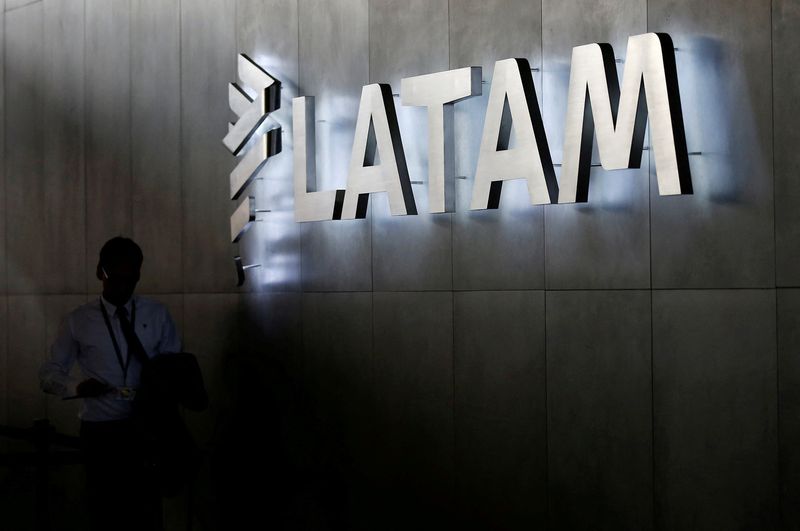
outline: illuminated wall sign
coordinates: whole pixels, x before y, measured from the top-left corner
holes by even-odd
[[[498,208],[503,181],[525,178],[531,205],[587,202],[593,141],[596,134],[601,165],[608,170],[640,167],[646,124],[649,116],[659,193],[663,195],[691,194],[692,189],[672,40],[667,34],[649,33],[630,37],[621,87],[617,76],[613,50],[609,44],[591,44],[573,48],[566,117],[563,170],[557,180],[528,62],[524,59],[497,60],[490,90],[470,206],[472,210]],[[391,86],[371,83],[362,90],[345,190],[316,190],[314,98],[306,97],[293,98],[293,118],[295,218],[296,222],[364,218],[371,193],[387,193],[392,215],[416,215],[417,209],[407,167]],[[471,67],[402,79],[400,93],[402,105],[427,107],[429,148],[428,191],[431,214],[454,211],[454,105],[460,101],[481,94],[481,67]],[[239,58],[239,77],[256,95],[252,97],[236,84],[230,85],[230,106],[239,118],[223,141],[235,156],[247,145],[253,145],[231,175],[231,198],[236,200],[269,157],[280,150],[280,129],[271,130],[252,143],[266,115],[279,106],[278,82],[244,55]],[[250,197],[238,207],[231,221],[232,241],[237,241],[256,214]],[[508,147],[512,126],[515,133],[515,148]]]

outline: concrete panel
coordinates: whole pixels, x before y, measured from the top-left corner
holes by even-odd
[[[95,275],[98,253],[104,242],[116,235],[132,235],[131,127],[130,28],[130,2],[126,0],[86,0],[85,78],[86,106],[85,170],[86,174],[86,275],[88,287],[96,283]]]
[[[425,184],[412,186],[419,215],[406,217],[390,216],[386,194],[372,195],[373,237],[373,274],[375,290],[446,290],[452,288],[452,242],[450,214],[428,215],[428,200],[427,111],[423,108],[402,106],[398,97],[395,101],[406,160],[411,179]],[[370,39],[370,83],[391,83],[393,93],[399,94],[400,78],[446,70],[449,63],[448,2],[443,0],[425,1],[372,0],[370,4],[369,35],[380,35],[380,39]]]
[[[699,291],[658,291],[653,293],[653,331],[654,459],[656,527],[666,529],[714,529],[737,528],[771,529],[776,527],[778,510],[776,355],[775,332],[775,292],[771,290],[735,290]]]
[[[648,288],[650,282],[648,157],[644,157],[642,169],[608,172],[596,167],[591,172],[588,203],[545,206],[546,248],[546,271],[547,287],[551,289]],[[647,32],[647,4],[646,0],[560,2],[556,0],[543,0],[543,51],[544,55],[543,114],[554,163],[563,163],[564,122],[566,111],[572,47],[595,42],[611,43],[617,57],[624,61],[629,36]],[[618,64],[618,74],[621,80],[624,64]],[[595,147],[595,163],[599,162]],[[591,11],[592,17],[583,16]]]
[[[292,182],[288,180],[269,180],[259,181],[257,200],[258,208],[267,208],[271,212],[258,214],[258,220],[240,243],[241,256],[248,263],[260,263],[261,267],[247,271],[245,290],[255,291],[299,292],[301,284],[301,225],[294,221],[294,199]]]
[[[548,489],[550,525],[557,529],[651,529],[653,524],[652,417],[650,292],[645,291],[547,292],[547,339],[548,475]]]
[[[651,164],[651,206],[652,282],[654,287],[771,287],[775,285],[775,247],[773,226],[772,129],[772,84],[763,81],[771,78],[770,3],[757,0],[695,2],[691,0],[653,0],[648,3],[648,31],[670,33],[674,41],[688,147],[689,152],[702,152],[701,156],[690,156],[694,192],[692,196],[662,197],[658,195],[654,168]]]
[[[779,450],[781,478],[780,490],[782,522],[784,529],[800,529],[800,508],[797,503],[800,496],[800,360],[798,353],[800,349],[800,289],[782,289],[777,291],[778,369],[779,381],[778,386]]]
[[[800,134],[796,126],[800,116],[800,102],[796,96],[796,87],[800,86],[800,74],[796,67],[796,59],[800,51],[800,38],[796,30],[800,22],[800,4],[790,0],[777,0],[772,3],[773,96],[774,142],[776,261],[777,266],[776,277],[778,286],[800,286],[800,271],[797,266],[800,261],[800,212],[796,207],[800,199],[800,185],[797,180],[800,173],[800,154],[796,148],[800,143]]]
[[[504,183],[500,207],[496,210],[469,211],[475,166],[469,166],[468,180],[456,179],[456,212],[453,218],[453,288],[459,290],[500,289],[542,289],[544,285],[544,241],[543,208],[531,206],[527,194],[527,187],[525,181],[512,181]],[[475,133],[480,138],[482,119],[478,127],[469,129],[465,133]],[[457,170],[458,175],[462,175],[467,172]],[[457,147],[462,142],[457,139]]]
[[[532,207],[527,197],[526,185],[521,181],[504,183],[500,209],[495,211],[469,211],[474,175],[495,60],[516,57],[526,58],[538,72],[532,73],[538,96],[541,97],[541,1],[484,2],[473,0],[459,0],[450,3],[450,68],[481,66],[483,70],[483,95],[457,104],[455,112],[456,175],[460,177],[456,182],[456,213],[453,217],[453,284],[455,289],[540,289],[544,287],[544,251],[543,213],[541,207]]]
[[[302,454],[307,447],[299,444],[295,426],[307,418],[296,402],[296,383],[283,361],[300,352],[300,296],[296,294],[199,294],[185,296],[185,334],[187,348],[199,357],[212,403],[208,412],[188,414],[188,418],[196,439],[205,451],[208,465],[193,491],[199,520],[215,527],[233,526],[258,516],[271,522],[277,521],[277,514],[288,509],[279,505],[287,500],[287,487],[294,479],[286,477],[285,470],[295,470],[296,455],[286,453],[287,446]],[[269,477],[257,491],[240,481],[242,469],[256,477]],[[306,441],[314,441],[313,435],[307,435]],[[293,487],[288,489],[292,500]]]
[[[277,0],[237,0],[236,8],[237,14],[237,29],[238,49],[240,53],[246,53],[271,74],[281,80],[282,90],[297,94],[298,68],[298,5]],[[277,119],[291,117],[291,94],[281,94],[281,109],[271,116]],[[291,119],[279,121],[286,126],[291,126]],[[273,178],[271,170],[265,178]]]
[[[335,511],[347,529],[365,529],[371,527],[363,523],[370,513],[371,508],[367,503],[369,487],[364,478],[369,475],[369,457],[375,438],[372,421],[373,410],[372,365],[372,293],[315,293],[303,295],[303,338],[304,388],[311,402],[310,409],[317,430],[319,441],[338,473],[328,475],[332,484],[337,485],[334,496]]]
[[[232,417],[231,396],[233,392],[230,383],[234,371],[230,370],[231,361],[245,344],[241,295],[235,294],[186,294],[184,298],[184,349],[195,354],[198,359],[209,396],[209,409],[204,412],[185,412],[184,418],[204,456],[204,466],[192,489],[193,505],[196,520],[204,522],[211,528],[220,527],[219,500],[224,491],[213,477],[212,470],[216,470],[220,463],[215,434],[222,433],[225,420]]]
[[[43,277],[38,284],[47,293],[76,293],[84,291],[86,210],[84,167],[84,33],[85,8],[83,0],[45,0],[44,6],[44,112],[46,117],[44,133],[44,197],[34,198],[44,209],[40,217],[45,222],[38,237],[24,242],[24,252],[30,252],[32,245],[43,245],[42,253]]]
[[[395,89],[399,89],[401,78],[425,74],[447,69],[449,61],[448,2],[444,0],[413,0],[409,1],[391,0],[370,0],[369,9],[369,19],[370,35],[381,36],[370,41],[369,59],[370,69],[370,83],[389,83]]]
[[[351,1],[340,0],[324,2],[301,0],[299,4],[300,67],[298,95],[316,96],[317,177],[319,189],[342,189],[346,186],[349,161],[362,85],[369,84],[369,32],[368,17],[369,9],[367,0]],[[372,254],[371,221],[369,213],[366,220],[307,223],[302,225],[302,269],[303,289],[307,291],[363,291],[372,289]]]
[[[545,520],[547,515],[546,492],[547,463],[544,294],[540,292],[509,292],[456,293],[454,302],[455,349],[454,353],[455,389],[455,438],[457,511],[462,527],[509,529],[532,529]]]
[[[303,295],[303,364],[307,386],[313,396],[315,410],[321,423],[330,424],[327,428],[350,435],[355,435],[353,431],[368,424],[364,404],[369,402],[372,366],[372,295],[368,293],[310,293]]]
[[[237,0],[237,50],[248,55],[275,77],[281,81],[281,108],[269,116],[283,129],[282,153],[270,159],[260,176],[264,179],[252,183],[248,193],[256,198],[257,208],[272,211],[258,216],[263,220],[251,228],[239,243],[241,256],[249,263],[262,263],[262,268],[249,271],[247,289],[262,291],[298,291],[300,287],[300,225],[294,222],[292,146],[292,98],[297,96],[298,66],[298,4],[279,1]]]
[[[394,216],[390,215],[387,198],[381,197],[372,207],[373,224],[373,274],[374,288],[388,291],[431,290],[450,290],[453,286],[451,214],[443,213],[432,215],[422,212],[416,216]],[[423,186],[414,186],[418,208],[428,207],[427,192]]]
[[[304,291],[368,291],[372,289],[371,245],[372,241],[370,230],[371,219],[346,221],[305,223],[302,228],[302,285]]]
[[[237,528],[253,521],[266,521],[279,528],[279,522],[301,523],[302,528],[319,513],[318,480],[309,480],[308,470],[317,478],[324,477],[320,464],[326,447],[310,412],[308,390],[302,386],[301,368],[302,360],[301,295],[296,293],[263,293],[244,296],[247,343],[241,350],[248,354],[235,357],[230,365],[235,375],[234,384],[237,390],[231,416],[222,427],[220,441],[220,460],[229,459],[230,471],[222,474],[217,482],[227,485],[224,505]],[[248,468],[255,477],[270,477],[262,489],[256,491],[236,479],[241,476],[235,470]],[[297,498],[310,502],[296,503]],[[228,454],[240,454],[230,458]]]
[[[452,295],[448,293],[374,293],[374,362],[375,420],[373,424],[376,440],[371,459],[375,460],[371,469],[377,477],[371,479],[374,485],[372,504],[379,519],[372,528],[385,529],[406,529],[420,526],[432,529],[448,528],[452,516],[453,470],[454,455],[453,392],[453,360]]]
[[[208,412],[187,414],[187,421],[192,429],[197,441],[202,447],[210,443],[215,424],[219,419],[220,415],[230,404],[231,389],[228,384],[226,370],[230,358],[234,356],[246,342],[243,317],[244,313],[241,296],[236,294],[185,294],[184,299],[184,323],[183,327],[184,349],[196,355],[200,364],[206,386],[209,393],[210,405]]]
[[[71,311],[85,303],[84,297],[80,295],[64,295],[60,296],[48,296],[43,298],[45,325],[44,334],[36,338],[28,338],[37,342],[42,354],[42,361],[50,355],[50,347],[57,337],[58,330],[62,321]],[[79,400],[64,401],[59,397],[51,395],[44,395],[46,399],[46,413],[47,417],[59,433],[75,436],[79,434],[80,423],[78,417],[80,404]],[[76,380],[80,380],[80,370],[77,363],[73,366],[71,374]],[[38,388],[38,378],[37,387],[31,391],[43,394]]]
[[[303,367],[301,318],[302,320],[301,295],[297,293],[262,293],[260,294],[248,294],[244,299],[244,313],[247,345],[246,352],[254,359],[258,360],[262,359],[279,366],[292,380],[299,379]]]
[[[235,271],[232,258],[237,252],[236,247],[230,243],[229,218],[235,207],[229,196],[228,175],[235,165],[235,159],[222,144],[229,122],[233,117],[228,107],[227,85],[236,78],[235,5],[233,0],[200,0],[181,3],[181,103],[182,143],[181,148],[183,208],[183,248],[184,290],[189,292],[208,291],[235,291]]]
[[[39,388],[38,370],[45,358],[45,346],[47,311],[47,296],[13,296],[8,298],[8,327],[15,332],[7,336],[8,374],[14,376],[7,379],[8,391],[8,408],[7,421],[10,426],[19,427],[30,427],[34,419],[46,417],[46,396]]]
[[[181,208],[182,204],[180,146],[181,125],[180,120],[180,6],[178,0],[132,0],[131,5],[131,125],[133,237],[142,248],[145,256],[145,268],[158,274],[144,276],[139,289],[150,292],[181,292],[183,287]]]
[[[542,20],[542,1],[510,0],[505,2],[472,0],[451,0],[449,9],[450,35],[450,68],[457,68],[471,66],[483,66],[484,79],[491,80],[495,61],[508,58],[527,58],[533,68],[541,67],[541,38]],[[536,71],[535,79],[537,83],[541,81],[541,73]]]
[[[298,294],[267,294],[249,295],[225,294],[186,294],[184,298],[183,323],[184,349],[198,356],[211,400],[210,411],[198,414],[192,412],[189,416],[197,438],[203,444],[210,444],[215,422],[221,425],[226,420],[220,415],[230,411],[236,400],[256,390],[238,385],[239,379],[250,378],[250,385],[256,385],[264,367],[277,361],[290,360],[299,350],[299,332],[300,300]],[[248,367],[252,367],[254,372],[248,374]]]
[[[44,278],[44,246],[35,244],[41,240],[42,218],[45,214],[43,206],[45,192],[42,157],[43,145],[43,63],[44,59],[43,40],[43,6],[38,4],[6,15],[5,54],[5,66],[7,73],[5,87],[5,118],[6,128],[13,132],[6,147],[5,174],[5,217],[11,220],[15,229],[7,235],[6,248],[8,263],[8,279],[15,292],[32,292]]]
[[[8,233],[7,250],[11,269],[9,277],[11,291],[15,293],[53,293],[82,291],[84,284],[84,195],[82,133],[83,115],[83,2],[48,2],[20,9],[8,15],[7,53],[8,79],[7,129],[13,131],[8,148],[7,215],[13,222],[13,230]]]

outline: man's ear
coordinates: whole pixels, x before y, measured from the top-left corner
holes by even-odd
[[[103,269],[99,263],[98,264],[96,270],[96,277],[97,279],[102,281],[105,277]]]

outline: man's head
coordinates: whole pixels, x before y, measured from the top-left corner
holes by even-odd
[[[103,282],[103,295],[110,303],[118,305],[125,304],[132,295],[140,277],[140,271],[143,260],[143,255],[139,246],[132,239],[121,237],[115,237],[106,242],[102,247],[96,273],[97,278]]]

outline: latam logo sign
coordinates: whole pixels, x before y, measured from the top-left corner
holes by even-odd
[[[246,55],[240,55],[238,61],[238,75],[245,87],[233,82],[229,84],[229,106],[238,118],[237,122],[229,125],[229,132],[222,141],[232,154],[239,157],[238,164],[230,175],[230,198],[236,201],[246,190],[263,167],[268,158],[280,152],[282,137],[280,127],[259,134],[268,115],[280,107],[280,83],[268,74]],[[246,196],[231,218],[231,242],[237,242],[255,219],[256,211],[254,197]],[[255,94],[252,98],[248,92]]]
[[[495,64],[475,175],[470,208],[474,210],[498,208],[504,181],[525,178],[531,205],[587,202],[594,137],[604,170],[640,168],[647,118],[660,195],[691,194],[692,188],[673,44],[668,34],[649,33],[630,37],[621,85],[617,77],[615,56],[610,44],[590,44],[573,48],[565,129],[562,172],[557,181],[529,64],[526,59],[503,59]],[[299,222],[365,218],[370,194],[386,193],[393,216],[418,214],[407,166],[391,87],[387,84],[369,84],[362,90],[345,190],[316,190],[314,97],[305,96],[292,99],[295,220]],[[428,189],[430,213],[454,212],[454,104],[481,94],[481,67],[470,67],[401,79],[400,94],[401,105],[426,107],[428,119]],[[229,86],[229,106],[238,117],[223,142],[240,161],[230,175],[231,199],[239,199],[270,157],[281,151],[281,128],[264,131],[265,118],[280,106],[280,83],[247,56],[239,56],[238,73],[246,88],[234,83]],[[231,239],[237,242],[258,213],[252,197],[245,197],[231,218]],[[514,145],[509,144],[514,130]]]

